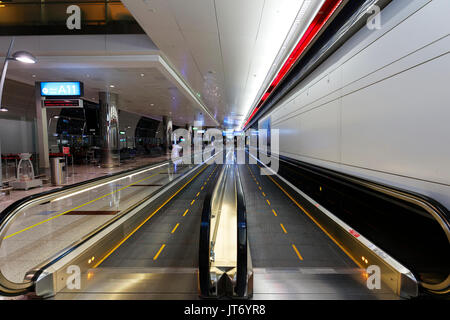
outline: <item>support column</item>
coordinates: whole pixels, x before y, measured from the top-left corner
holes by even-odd
[[[163,128],[163,148],[165,153],[169,153],[170,152],[169,148],[172,144],[171,140],[172,138],[172,120],[171,118],[167,116],[163,116],[162,122]]]
[[[49,157],[48,129],[47,111],[42,105],[40,87],[40,82],[35,82],[35,106],[36,110],[37,130],[39,163],[39,167],[44,170],[50,168]]]
[[[100,118],[100,128],[102,139],[101,166],[107,168],[109,168],[120,165],[119,131],[118,95],[110,92],[99,92]]]
[[[185,127],[186,131],[187,129],[188,131],[192,142],[192,130],[193,132],[192,127],[192,125],[190,124],[186,124]]]

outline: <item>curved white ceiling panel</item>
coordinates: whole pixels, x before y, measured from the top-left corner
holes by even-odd
[[[164,54],[171,65],[186,81],[196,96],[200,98],[216,119],[226,127],[238,127],[251,107],[275,60],[302,7],[308,0],[169,0],[123,0],[124,3],[152,40]]]

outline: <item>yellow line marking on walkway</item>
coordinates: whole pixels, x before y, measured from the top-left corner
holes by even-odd
[[[303,258],[298,250],[294,244],[292,244],[292,246],[297,255],[299,259],[303,261]]]
[[[361,268],[365,267],[347,251],[330,233],[317,221],[298,203],[295,199],[270,176],[267,176],[276,185],[295,203],[314,223],[333,241],[352,261]]]
[[[186,209],[186,210],[183,215],[183,217],[186,216],[187,212],[188,214],[189,209]]]
[[[195,200],[196,199],[193,199],[190,205],[192,206],[194,204]]]
[[[52,217],[37,223],[33,225],[6,236],[2,239],[6,240],[7,239],[23,232],[31,229],[44,223],[50,221],[66,214],[70,212],[102,199],[115,193],[123,190],[131,186],[144,181],[150,178],[159,174],[161,172],[158,172],[146,178],[142,179],[124,187],[114,191],[95,199],[83,204],[66,211],[63,212]]]
[[[273,213],[276,217],[277,215],[277,214],[273,208],[272,210]]]
[[[105,260],[116,250],[128,239],[137,231],[150,219],[162,208],[171,200],[182,190],[191,182],[202,172],[206,169],[206,166],[198,172],[188,181],[179,189],[168,199],[162,204],[150,215],[138,226],[127,236],[123,239],[104,256],[97,264],[92,267],[96,268]]]
[[[267,199],[266,200],[269,206],[271,205],[270,201]]]
[[[198,192],[196,196],[197,198],[199,196],[200,192]]]
[[[281,228],[282,228],[284,233],[287,234],[288,233],[283,224],[280,223]]]
[[[173,234],[176,230],[180,224],[181,223],[177,223],[176,225],[171,232]]]
[[[204,188],[204,186],[202,186],[201,189],[202,191]]]
[[[165,247],[166,246],[164,243],[154,257],[153,260],[156,260],[162,251]]]
[[[263,192],[262,191],[262,195],[265,197],[267,195]]]

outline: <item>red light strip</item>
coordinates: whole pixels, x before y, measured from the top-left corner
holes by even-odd
[[[292,52],[267,90],[250,116],[244,124],[244,129],[270,95],[289,71],[319,32],[342,2],[344,0],[327,0],[322,6],[312,22]]]

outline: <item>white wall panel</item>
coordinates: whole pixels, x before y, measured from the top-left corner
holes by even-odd
[[[24,120],[4,119],[0,119],[0,128],[1,146],[1,150],[2,154],[7,154],[12,153],[14,154],[19,153],[30,152],[31,153],[36,152],[35,139],[34,141],[35,132],[34,123],[31,121]]]
[[[450,60],[450,25],[446,22],[447,16],[442,12],[450,12],[450,0],[419,0],[413,1],[395,0],[381,12],[383,24],[381,30],[371,31],[364,27],[357,33],[282,100],[270,114],[273,128],[280,128],[280,153],[293,158],[422,193],[433,197],[450,208],[450,150],[448,146],[450,139],[450,92],[449,88]]]
[[[407,176],[450,184],[450,171],[447,166],[450,159],[450,150],[447,146],[447,141],[450,136],[450,127],[447,122],[450,117],[450,90],[448,90],[448,76],[450,72],[450,54],[441,57],[349,95],[343,98],[342,142],[343,154],[343,162],[347,164]]]

